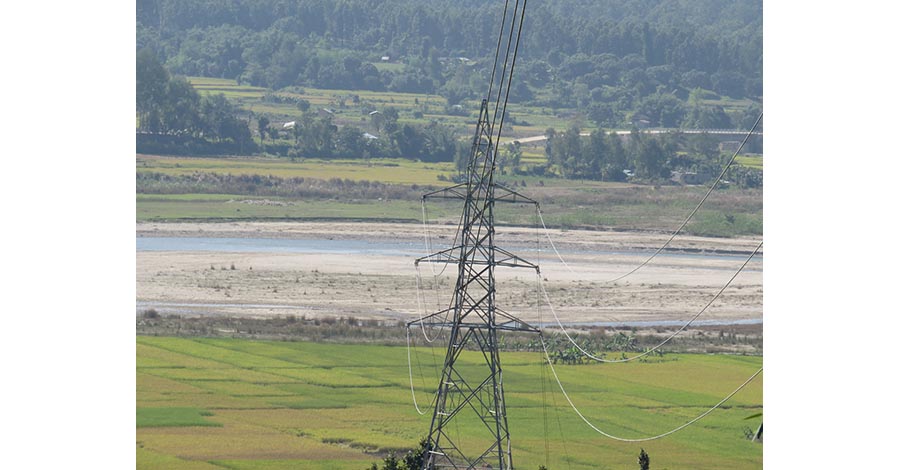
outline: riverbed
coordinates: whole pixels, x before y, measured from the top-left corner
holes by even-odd
[[[404,321],[448,306],[452,269],[440,271],[440,266],[420,264],[418,285],[414,260],[426,254],[425,233],[434,252],[453,243],[454,226],[415,227],[411,224],[321,223],[277,223],[139,224],[136,231],[137,287],[136,312],[154,309],[163,314],[263,316],[280,315],[317,316],[348,316]],[[624,279],[608,283],[642,263],[669,237],[665,234],[576,231],[551,231],[544,233],[526,229],[500,227],[497,240],[522,257],[541,265],[542,279],[552,305],[537,296],[537,278],[532,270],[498,269],[498,304],[535,323],[547,323],[550,305],[563,322],[572,325],[623,326],[671,326],[687,320],[702,308],[749,256],[758,241],[752,238],[731,240],[681,237],[644,267]],[[762,256],[756,256],[708,311],[696,321],[709,325],[762,323]],[[555,246],[566,263],[558,260]]]

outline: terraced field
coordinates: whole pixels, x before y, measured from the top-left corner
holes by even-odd
[[[410,449],[427,433],[430,415],[420,416],[411,404],[406,348],[400,347],[224,339],[137,337],[137,469],[279,469],[296,468],[364,470],[388,451]],[[762,467],[762,445],[746,440],[743,431],[760,421],[744,419],[762,410],[762,379],[761,375],[722,407],[694,425],[667,438],[640,444],[619,443],[595,434],[572,411],[557,389],[551,387],[549,372],[538,353],[507,353],[502,357],[515,464],[518,468],[536,470],[542,463],[552,470],[635,468],[641,447],[647,450],[656,469],[753,469]],[[696,416],[720,400],[761,366],[762,357],[707,355],[667,355],[653,362],[556,367],[572,398],[588,418],[607,432],[631,438],[662,433]],[[415,347],[412,362],[418,402],[427,404],[436,384],[436,366],[441,363],[442,348]],[[474,423],[460,422],[458,432],[464,436]],[[462,362],[475,363],[475,353],[463,355]]]
[[[467,129],[465,135],[469,134],[477,118],[480,100],[469,100],[464,102],[461,110],[448,114],[446,99],[438,95],[415,93],[381,92],[357,90],[321,89],[307,87],[270,92],[264,88],[237,84],[234,80],[205,77],[187,77],[188,81],[202,94],[222,93],[244,110],[270,116],[274,122],[284,122],[299,118],[302,114],[295,103],[299,100],[309,101],[311,109],[327,108],[334,112],[335,120],[340,124],[351,124],[368,130],[368,110],[372,108],[381,110],[391,107],[397,109],[400,114],[399,122],[424,124],[433,120]],[[530,136],[542,134],[548,127],[566,128],[571,118],[560,117],[572,115],[566,110],[556,110],[558,114],[547,108],[510,104],[508,115],[513,119],[504,125],[504,136]]]

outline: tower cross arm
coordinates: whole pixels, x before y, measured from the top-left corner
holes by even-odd
[[[539,266],[524,259],[508,251],[498,247],[494,247],[495,255],[494,266],[511,267],[524,267],[534,269],[538,272],[540,272]],[[463,248],[460,246],[455,246],[414,260],[416,265],[423,262],[430,263],[442,263],[451,264],[460,262],[459,258],[454,252]],[[472,259],[467,262],[473,265],[486,265],[490,263],[486,260],[476,259]]]
[[[511,189],[499,184],[494,183],[494,200],[498,202],[527,203],[538,205],[538,202]]]
[[[428,198],[463,199],[466,199],[466,195],[467,183],[462,183],[444,188],[424,194],[421,198],[424,200]]]
[[[524,259],[508,251],[498,247],[494,247],[495,253],[495,266],[514,267],[525,267],[535,269],[539,274],[540,268],[539,266]]]
[[[446,316],[450,312],[452,311],[452,308],[448,308],[411,321],[407,322],[405,326],[409,327],[420,324],[426,324],[432,326],[436,325],[439,323],[427,322],[425,321],[438,317],[442,315]],[[449,324],[452,326],[452,323]]]
[[[537,327],[533,326],[509,313],[495,307],[496,316],[498,321],[495,328],[502,330],[530,332],[540,334],[543,332]],[[500,321],[501,319],[505,319],[505,321]]]
[[[422,262],[439,263],[457,263],[460,259],[453,253],[457,250],[461,250],[463,246],[454,246],[419,258],[415,260],[415,266]]]

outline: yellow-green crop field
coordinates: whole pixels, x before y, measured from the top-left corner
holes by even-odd
[[[388,451],[412,448],[427,433],[431,415],[419,416],[411,402],[406,347],[200,338],[137,337],[137,469],[307,469],[364,470]],[[691,426],[664,439],[641,443],[622,443],[600,436],[582,422],[563,399],[539,353],[511,352],[502,354],[512,448],[516,468],[535,470],[543,463],[551,470],[614,469],[635,468],[641,447],[647,450],[655,469],[761,469],[763,446],[745,439],[743,429],[757,426],[761,418],[744,419],[762,411],[762,375],[721,407]],[[699,415],[720,400],[761,367],[763,358],[719,355],[667,355],[652,362],[555,366],[573,401],[601,430],[632,439],[665,432]],[[437,365],[442,362],[442,348],[417,347],[412,350],[413,377],[420,406],[426,407],[437,383]],[[451,432],[471,436],[477,423],[463,421]],[[476,353],[463,353],[462,368],[479,360]]]
[[[763,155],[745,155],[735,157],[735,162],[739,165],[755,169],[762,170],[763,168]]]
[[[233,158],[222,157],[216,158],[166,157],[139,155],[136,159],[136,172],[156,172],[171,175],[187,175],[199,172],[239,175],[269,175],[288,178],[298,177],[324,179],[339,178],[358,181],[363,180],[403,184],[435,185],[446,184],[437,179],[439,175],[454,175],[453,164],[449,162],[427,163],[401,159],[381,159],[373,160],[347,159],[321,160],[305,159],[294,162],[283,158],[249,157]]]

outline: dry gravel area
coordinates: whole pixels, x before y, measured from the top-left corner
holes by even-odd
[[[408,320],[447,306],[456,269],[447,268],[443,275],[433,276],[431,263],[420,265],[422,284],[417,300],[415,255],[177,251],[137,251],[137,313],[154,307],[160,314],[250,316],[286,315]],[[678,236],[669,250],[629,277],[615,282],[607,282],[628,272],[648,258],[671,234],[662,233],[549,230],[550,237],[565,259],[566,266],[557,259],[543,235],[537,252],[536,230],[516,227],[497,227],[497,243],[541,265],[542,277],[555,311],[565,323],[685,321],[698,312],[732,276],[757,245],[759,238],[726,239]],[[227,223],[138,223],[136,237],[185,237],[356,240],[417,243],[421,247],[419,256],[426,254],[423,226],[414,224],[278,222],[274,223],[231,222]],[[762,319],[762,257],[757,256],[700,319],[724,322]],[[498,268],[498,306],[530,322],[553,321],[546,302],[540,302],[534,270]],[[427,229],[436,250],[448,245],[454,236],[455,226],[435,225]]]

